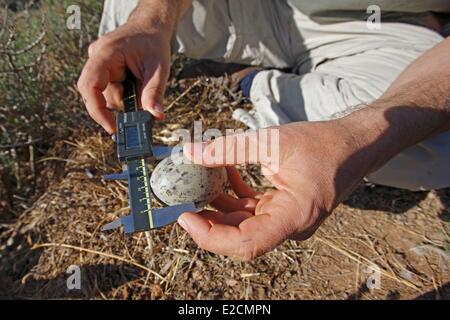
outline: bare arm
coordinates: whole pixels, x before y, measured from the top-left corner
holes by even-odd
[[[200,213],[185,213],[179,219],[180,225],[187,230],[200,247],[210,251],[244,260],[250,260],[272,249],[287,239],[303,240],[312,235],[322,222],[361,182],[363,178],[384,164],[403,150],[436,134],[450,129],[450,44],[448,38],[415,62],[402,74],[381,98],[369,106],[340,119],[320,122],[300,122],[273,128],[279,131],[279,145],[279,166],[273,175],[266,176],[276,189],[261,195],[257,194],[242,182],[235,172],[229,171],[229,179],[237,197],[233,198],[227,195],[218,198],[212,204],[222,212],[205,211]],[[232,165],[250,162],[226,156],[227,153],[234,153],[240,147],[237,141],[242,140],[232,136],[219,138],[204,147],[203,157],[193,155],[195,150],[189,145],[185,146],[185,154],[194,161],[206,165]],[[214,150],[223,150],[223,145],[228,146],[221,157],[211,160],[211,156]],[[263,169],[273,171],[272,162],[260,161]],[[224,140],[231,139],[231,144]]]
[[[192,4],[192,0],[141,0],[136,8],[129,17],[128,21],[142,24],[146,28],[151,32],[164,32],[171,38],[176,29],[177,24],[184,14]]]
[[[176,29],[177,23],[191,5],[192,0],[141,0],[136,8],[129,18],[128,22],[114,31],[100,38],[89,47],[89,58],[82,72],[78,83],[78,87],[90,116],[106,130],[110,133],[114,132],[114,118],[108,108],[121,108],[123,88],[121,84],[125,76],[125,71],[128,67],[140,82],[139,100],[143,108],[159,119],[164,118],[162,104],[166,83],[170,72],[171,41]]]
[[[354,113],[343,120],[344,125],[348,125],[348,127],[357,126],[354,135],[365,138],[361,144],[371,145],[377,159],[370,171],[373,171],[386,162],[391,158],[405,149],[436,134],[450,130],[450,37],[416,60],[400,75],[383,96],[369,107]]]

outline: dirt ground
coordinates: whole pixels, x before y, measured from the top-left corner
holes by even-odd
[[[301,243],[290,241],[252,262],[243,263],[202,251],[176,223],[158,231],[152,231],[148,237],[143,234],[125,236],[120,230],[106,235],[100,232],[100,226],[129,211],[126,184],[119,182],[107,182],[102,179],[103,174],[120,171],[120,166],[115,157],[113,142],[105,134],[89,135],[81,134],[79,138],[58,143],[47,156],[39,160],[48,164],[39,176],[49,182],[46,192],[21,214],[17,221],[2,220],[0,226],[0,298],[170,299],[450,299],[450,241],[450,189],[438,191],[413,193],[369,184],[363,185],[343,204],[338,207],[334,213],[311,239]],[[193,120],[202,120],[204,128],[244,128],[230,117],[235,105],[250,106],[224,89],[223,83],[205,78],[170,83],[167,104],[169,108],[167,121],[158,124],[154,130],[156,141],[163,143],[170,143],[170,135],[177,128],[191,128]],[[261,190],[270,186],[259,174],[259,167],[252,166],[239,168],[247,182]],[[67,268],[77,264],[81,269],[81,290],[67,290]],[[368,290],[367,281],[376,269],[380,271],[378,286]]]

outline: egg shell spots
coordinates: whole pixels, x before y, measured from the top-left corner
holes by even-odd
[[[164,159],[157,165],[152,174],[150,181],[151,187],[154,194],[160,201],[169,206],[178,204],[194,202],[198,207],[202,207],[208,204],[224,191],[227,181],[226,168],[207,168],[199,165],[193,164],[180,153]]]

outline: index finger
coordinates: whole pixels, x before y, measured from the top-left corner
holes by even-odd
[[[230,135],[220,136],[212,141],[201,143],[185,143],[183,147],[183,151],[186,157],[194,163],[209,167],[219,167],[228,165],[249,164],[260,164],[264,167],[266,167],[272,171],[276,172],[278,168],[280,159],[279,147],[280,143],[279,128],[275,127],[260,129],[256,131],[252,130],[241,133],[235,133]]]
[[[106,101],[103,92],[107,87],[107,86],[110,81],[110,73],[108,69],[106,59],[94,58],[90,58],[83,69],[77,85],[79,91],[82,96],[88,112],[90,116],[110,134],[114,133],[115,129],[113,114],[106,108]]]

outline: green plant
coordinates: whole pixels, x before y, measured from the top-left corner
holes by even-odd
[[[80,71],[86,59],[87,47],[95,38],[101,13],[102,2],[93,0],[65,1],[41,0],[43,1],[9,1],[6,6],[0,8],[0,171],[2,178],[0,184],[0,202],[7,197],[4,193],[19,192],[32,193],[30,176],[34,177],[37,171],[34,165],[35,159],[46,152],[55,142],[74,134],[90,125],[75,86]],[[71,13],[65,12],[70,5],[79,5],[81,14],[81,30],[68,30],[66,22]]]

